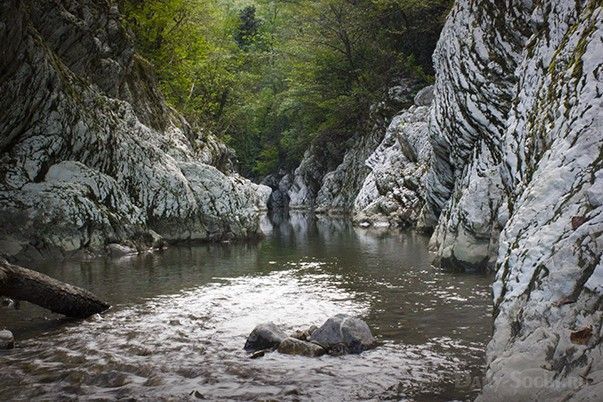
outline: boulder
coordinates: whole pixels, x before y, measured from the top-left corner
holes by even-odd
[[[265,356],[266,353],[272,351],[272,349],[263,349],[265,350],[260,350],[253,352],[250,356],[251,359],[257,359]]]
[[[253,352],[265,349],[277,348],[280,344],[287,336],[280,328],[273,323],[270,322],[257,325],[248,337],[244,347],[245,350]]]
[[[6,297],[0,296],[0,306],[3,307],[12,308],[16,306],[16,302],[15,301],[11,299]]]
[[[319,344],[329,352],[333,351],[337,355],[348,353],[358,354],[375,346],[376,342],[369,327],[363,320],[343,314],[339,314],[330,318],[317,330],[311,336],[309,341]]]
[[[13,333],[7,330],[3,330],[1,331],[0,332],[0,350],[10,349],[14,348],[14,338]]]
[[[297,339],[292,337],[288,337],[282,341],[278,347],[277,351],[280,353],[292,355],[297,355],[309,357],[317,357],[326,354],[326,350],[318,344]]]

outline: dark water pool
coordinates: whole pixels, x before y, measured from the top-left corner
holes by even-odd
[[[176,400],[180,399],[237,400],[465,400],[476,396],[469,379],[483,374],[484,350],[491,333],[490,276],[443,272],[431,266],[427,247],[428,239],[411,233],[375,232],[353,228],[346,220],[320,219],[297,213],[289,219],[275,218],[263,220],[268,237],[258,244],[223,244],[172,248],[163,252],[115,260],[105,259],[89,262],[48,262],[36,268],[59,279],[88,288],[115,306],[106,314],[80,322],[61,320],[32,305],[24,305],[20,310],[0,309],[0,326],[14,331],[18,344],[15,350],[0,352],[0,400],[65,399],[101,399]],[[251,360],[242,349],[246,336],[258,322],[273,321],[289,331],[324,322],[329,316],[342,312],[364,317],[383,346],[356,356],[309,358],[270,354],[260,359]]]

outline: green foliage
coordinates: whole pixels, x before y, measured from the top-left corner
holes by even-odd
[[[230,93],[237,89],[238,71],[244,61],[237,53],[238,49],[227,32],[231,31],[236,21],[225,12],[217,2],[198,0],[130,0],[123,2],[122,9],[126,16],[126,22],[135,34],[138,50],[152,62],[159,77],[164,94],[171,105],[180,110],[191,120],[212,128],[221,120],[230,99]]]
[[[428,82],[432,72],[431,55],[452,0],[124,0],[122,6],[129,26],[136,36],[139,51],[155,65],[165,94],[170,104],[183,112],[188,119],[221,135],[237,152],[243,174],[260,177],[281,167],[293,168],[311,142],[342,145],[366,123],[371,104],[381,99],[385,90],[401,76],[412,77]]]

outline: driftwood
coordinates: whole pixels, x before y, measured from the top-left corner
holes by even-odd
[[[11,264],[0,258],[0,295],[16,300],[26,301],[66,316],[77,318],[84,318],[107,310],[111,305],[100,300],[89,291],[67,284],[35,271]]]

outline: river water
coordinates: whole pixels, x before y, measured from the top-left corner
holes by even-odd
[[[87,288],[114,305],[104,315],[77,322],[62,319],[32,305],[22,305],[20,310],[0,309],[0,326],[12,330],[16,337],[17,349],[0,352],[0,400],[71,399],[105,399],[168,400],[190,399],[227,400],[407,400],[428,401],[473,399],[483,372],[485,347],[491,335],[490,279],[487,275],[444,272],[431,266],[427,238],[412,233],[380,232],[354,228],[345,220],[324,219],[298,213],[287,219],[276,217],[262,221],[267,237],[262,242],[250,244],[233,243],[171,248],[162,252],[119,259],[101,259],[90,262],[47,262],[35,268],[64,281]],[[348,313],[365,319],[382,345],[357,356],[306,358],[271,353],[260,359],[252,359],[241,349],[248,334],[258,322],[274,321],[288,331],[322,324],[328,317],[338,313]]]

